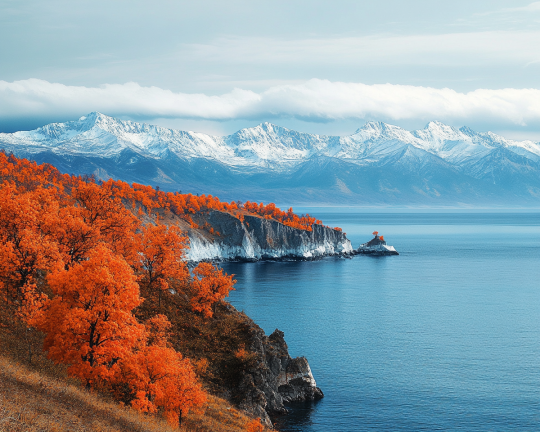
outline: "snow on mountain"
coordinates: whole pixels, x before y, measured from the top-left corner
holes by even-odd
[[[490,132],[480,134],[466,127],[458,129],[433,120],[422,130],[411,131],[381,122],[369,122],[349,136],[330,136],[302,133],[268,123],[245,129],[224,137],[175,130],[131,121],[120,120],[98,113],[91,113],[75,121],[50,124],[34,130],[0,135],[0,147],[17,155],[54,163],[74,172],[90,172],[137,181],[152,181],[201,188],[210,185],[221,191],[234,187],[246,187],[263,192],[272,189],[293,189],[301,184],[304,196],[331,196],[333,188],[350,197],[357,195],[368,202],[373,194],[390,194],[387,198],[406,200],[410,193],[438,196],[444,188],[448,197],[460,197],[464,190],[482,189],[483,185],[474,183],[473,179],[496,184],[498,188],[523,191],[524,197],[540,197],[540,144],[529,141],[513,141]],[[484,195],[496,197],[498,191],[487,188]],[[410,182],[408,191],[402,192],[403,184]],[[437,183],[437,193],[428,185]],[[309,184],[317,184],[313,190]]]
[[[185,132],[136,122],[119,120],[99,113],[92,113],[75,121],[51,124],[32,131],[9,134],[0,134],[0,142],[5,146],[27,148],[29,152],[38,152],[44,148],[59,154],[81,154],[105,157],[110,157],[126,149],[130,149],[142,155],[152,157],[166,157],[169,151],[182,158],[204,158],[215,159],[229,165],[255,165],[266,166],[270,161],[277,167],[303,161],[315,156],[327,156],[359,161],[374,161],[387,157],[408,145],[421,149],[457,166],[470,159],[479,159],[494,149],[503,147],[535,161],[540,159],[540,144],[529,141],[519,142],[506,139],[490,132],[482,134],[466,128],[459,129],[436,122],[430,122],[425,129],[410,132],[399,127],[379,122],[369,122],[350,136],[335,137],[296,132],[270,123],[263,123],[255,127],[243,129],[229,136],[221,137],[192,132]]]

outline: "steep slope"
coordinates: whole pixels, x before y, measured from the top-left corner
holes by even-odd
[[[167,424],[165,420],[142,414],[127,407],[123,407],[99,395],[87,392],[79,385],[63,376],[53,378],[42,372],[34,365],[26,366],[20,361],[0,356],[0,419],[3,431],[17,432],[36,431],[50,432],[75,430],[89,432],[156,432],[191,431],[196,430],[202,432],[245,432],[245,425],[252,419],[243,412],[235,408],[226,400],[211,396],[204,414],[189,414],[185,420],[183,428],[174,428]]]
[[[349,136],[327,136],[303,133],[266,123],[222,137],[182,131],[115,119],[99,113],[92,113],[76,121],[48,125],[33,131],[0,134],[0,147],[16,155],[54,164],[66,173],[93,174],[102,179],[113,178],[159,186],[165,189],[199,193],[212,193],[227,199],[248,199],[346,204],[434,204],[447,205],[456,203],[537,205],[540,186],[540,144],[529,141],[518,142],[506,139],[490,132],[478,133],[465,126],[459,129],[437,122],[431,122],[422,130],[410,131],[380,122],[369,122]]]

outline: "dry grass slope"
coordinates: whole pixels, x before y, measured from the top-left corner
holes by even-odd
[[[99,395],[90,393],[83,389],[62,379],[46,376],[19,364],[8,358],[0,356],[0,432],[38,431],[42,432],[71,431],[82,431],[111,432],[115,431],[146,432],[165,432],[174,430],[162,419],[141,414],[127,407],[123,407],[114,402],[108,401]],[[235,432],[243,430],[246,424],[250,419],[230,406],[226,401],[211,396],[203,414],[189,414],[180,430],[188,432]]]
[[[0,359],[0,431],[101,431],[105,432],[120,431],[167,431],[172,430],[166,423],[152,417],[140,415],[131,409],[121,407],[116,404],[102,400],[98,395],[92,394],[62,380],[44,376],[1,356]]]
[[[43,335],[36,331],[30,338],[22,327],[10,325],[9,331],[0,318],[0,432],[38,431],[43,432],[63,431],[98,432],[165,432],[175,430],[163,418],[141,414],[128,407],[123,407],[106,396],[86,391],[77,380],[68,378],[64,365],[55,365],[45,357],[45,353],[41,349]],[[210,395],[207,403],[200,414],[191,413],[184,418],[184,423],[179,430],[187,432],[236,432],[245,431],[246,425],[251,419],[233,407],[225,400]],[[33,356],[28,356],[28,341],[32,345]]]

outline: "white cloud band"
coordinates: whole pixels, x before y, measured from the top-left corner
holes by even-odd
[[[144,87],[134,83],[105,85],[98,87],[71,86],[34,79],[13,82],[0,81],[0,117],[4,120],[54,117],[67,119],[93,111],[99,111],[109,115],[148,119],[157,118],[185,118],[223,121],[238,119],[296,118],[311,121],[325,121],[372,118],[387,121],[412,120],[434,120],[468,123],[479,122],[496,125],[540,126],[540,89],[504,89],[496,90],[480,89],[466,93],[462,93],[446,88],[440,89],[425,87],[386,84],[370,85],[313,79],[300,84],[273,86],[259,93],[248,90],[237,89],[219,96],[200,94],[177,93],[156,87]]]

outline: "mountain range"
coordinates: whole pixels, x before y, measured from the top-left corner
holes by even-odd
[[[299,132],[268,123],[240,130],[232,135],[218,136],[176,130],[130,121],[124,121],[95,112],[74,121],[50,124],[34,130],[0,134],[0,148],[17,156],[53,164],[63,172],[79,174],[92,174],[101,179],[113,178],[192,193],[210,193],[224,199],[268,201],[299,204],[380,205],[396,205],[537,206],[540,202],[540,143],[510,140],[490,132],[478,133],[466,127],[456,128],[434,121],[421,130],[412,131],[380,122],[369,122],[349,136],[326,136]]]

